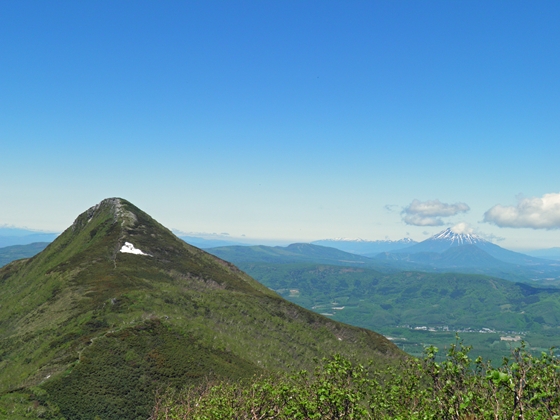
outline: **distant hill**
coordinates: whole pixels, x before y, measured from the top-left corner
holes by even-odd
[[[128,420],[148,417],[155,391],[169,386],[179,388],[209,379],[237,380],[267,371],[309,368],[315,358],[338,352],[356,361],[372,359],[383,365],[404,354],[384,337],[371,331],[339,323],[288,302],[232,265],[184,242],[144,212],[125,200],[113,198],[105,200],[78,216],[72,225],[40,253],[29,259],[15,261],[0,269],[0,413],[14,412],[14,404],[30,416],[46,418]]]
[[[347,239],[341,238],[339,239],[325,239],[311,242],[311,244],[335,248],[347,252],[367,256],[373,256],[382,252],[388,252],[408,247],[409,246],[418,243],[409,238],[394,241],[388,240],[369,241],[360,239]]]
[[[560,260],[560,247],[553,247],[553,248],[534,250],[526,252],[526,254],[534,257],[548,259],[556,260]]]
[[[430,267],[418,264],[404,262],[384,261],[381,259],[374,259],[363,256],[342,251],[334,248],[306,243],[296,243],[285,247],[277,246],[235,246],[211,248],[205,250],[210,253],[234,264],[238,264],[248,262],[261,262],[281,264],[297,263],[302,262],[348,266],[355,266],[373,268],[385,272],[401,271],[405,269],[413,269],[421,267],[425,267],[428,271],[434,271]]]
[[[15,245],[25,245],[40,242],[51,242],[59,235],[56,233],[51,233],[39,232],[20,228],[0,227],[0,248]]]
[[[227,246],[240,246],[247,245],[238,242],[218,239],[207,239],[200,237],[181,235],[179,238],[183,240],[189,244],[197,247],[202,249],[218,247]]]
[[[364,265],[373,261],[369,258],[345,252],[334,248],[304,243],[296,243],[285,247],[277,246],[273,247],[260,245],[256,246],[233,246],[213,248],[206,250],[210,253],[228,261],[245,262],[253,261],[266,262],[275,262],[280,263],[301,261],[328,262],[338,264],[355,264]]]
[[[26,245],[14,245],[6,247],[0,248],[0,267],[1,267],[15,260],[25,258],[29,258],[35,255],[40,252],[48,246],[49,242],[40,242]]]
[[[377,258],[385,258],[389,260],[400,261],[404,261],[436,266],[439,268],[461,268],[474,267],[482,269],[501,267],[506,268],[513,268],[511,264],[506,263],[495,258],[486,252],[474,245],[461,245],[463,246],[452,247],[441,253],[435,252],[397,253],[384,253],[377,256]]]

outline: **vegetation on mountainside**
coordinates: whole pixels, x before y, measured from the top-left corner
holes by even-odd
[[[397,343],[410,353],[420,355],[424,346],[432,344],[442,346],[453,337],[453,331],[469,331],[469,342],[474,345],[476,354],[496,361],[509,354],[511,342],[503,341],[500,337],[524,337],[537,352],[560,344],[560,288],[541,288],[522,283],[515,283],[485,276],[452,273],[444,274],[413,272],[404,272],[387,274],[364,268],[309,264],[286,264],[240,263],[239,267],[259,281],[293,302],[346,323],[376,330],[397,339]],[[425,330],[413,330],[417,327]]]
[[[79,361],[70,372],[58,376],[40,387],[46,391],[38,400],[45,405],[55,400],[62,413],[69,419],[90,419],[94,413],[103,419],[143,418],[152,408],[151,397],[159,387],[165,386],[180,387],[190,384],[196,384],[204,380],[227,378],[231,380],[250,376],[263,370],[231,353],[204,347],[196,338],[183,335],[155,320],[151,320],[131,328],[113,333],[109,333],[96,340],[96,349],[86,349],[81,353]]]
[[[546,420],[560,418],[560,360],[550,352],[535,358],[522,347],[515,350],[511,358],[505,359],[498,369],[479,358],[473,361],[469,356],[470,348],[457,341],[449,349],[444,361],[438,363],[435,359],[437,348],[427,347],[424,359],[406,359],[397,367],[389,367],[382,371],[351,362],[339,356],[324,359],[312,374],[304,371],[297,374],[258,377],[248,384],[222,383],[195,388],[188,388],[180,392],[171,390],[157,398],[151,420],[173,420],[190,419],[199,420],[260,419],[400,419],[405,420],[450,419],[499,419]]]

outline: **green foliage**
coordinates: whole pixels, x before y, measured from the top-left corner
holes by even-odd
[[[51,403],[43,405],[38,401],[37,396],[45,392],[37,389],[24,392],[15,392],[0,396],[0,419],[19,420],[37,419],[50,420],[65,420],[57,406]]]
[[[261,377],[243,387],[239,384],[227,383],[201,388],[192,388],[182,392],[169,392],[157,400],[153,415],[154,419],[249,419],[257,418],[262,419],[360,419],[368,412],[361,402],[364,398],[363,389],[366,383],[365,370],[361,365],[354,366],[347,360],[337,355],[330,359],[324,359],[324,364],[311,375],[304,371],[294,375]]]
[[[424,359],[404,359],[398,367],[391,366],[381,370],[352,363],[340,356],[324,359],[312,374],[305,371],[292,375],[258,377],[249,383],[222,383],[187,389],[181,392],[173,390],[157,397],[151,420],[172,420],[189,419],[206,420],[239,419],[393,419],[405,420],[450,419],[510,419],[539,420],[560,418],[560,361],[552,352],[536,357],[525,351],[524,347],[515,350],[511,359],[506,359],[498,369],[479,358],[473,361],[469,356],[470,347],[457,340],[449,349],[443,362],[436,362],[437,349],[433,347],[426,348]]]

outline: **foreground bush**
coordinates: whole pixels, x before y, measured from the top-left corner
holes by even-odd
[[[424,360],[408,359],[399,366],[380,371],[352,363],[338,355],[323,360],[313,373],[303,371],[294,375],[281,375],[256,378],[253,382],[244,384],[223,383],[180,391],[169,391],[157,398],[151,420],[192,419],[207,420],[256,419],[451,419],[560,419],[560,361],[552,352],[536,357],[527,352],[524,345],[513,351],[511,358],[505,359],[499,368],[494,368],[480,358],[473,361],[469,356],[470,348],[457,341],[450,348],[443,362],[436,362],[437,347],[426,348]]]

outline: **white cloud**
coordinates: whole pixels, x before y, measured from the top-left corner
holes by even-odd
[[[461,222],[451,227],[451,231],[454,233],[459,234],[473,234],[474,230],[469,224],[464,222]]]
[[[466,203],[457,203],[451,204],[443,203],[438,200],[430,200],[422,202],[422,201],[415,199],[408,206],[403,209],[402,214],[403,220],[406,224],[420,226],[440,226],[444,224],[442,217],[449,217],[461,213],[467,212],[470,208]]]
[[[441,218],[433,217],[426,217],[419,215],[407,215],[403,215],[403,220],[406,224],[418,226],[440,226],[444,224]]]
[[[550,193],[540,197],[523,198],[519,199],[516,206],[507,206],[497,205],[485,212],[483,221],[494,224],[500,227],[546,229],[550,230],[555,229],[560,229],[560,193]]]
[[[479,231],[478,235],[482,237],[486,240],[492,242],[500,242],[505,240],[506,239],[505,237],[501,237],[493,234],[489,234],[481,233]]]

